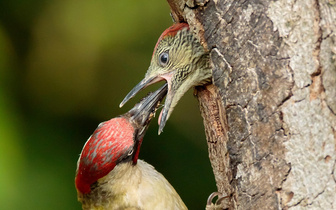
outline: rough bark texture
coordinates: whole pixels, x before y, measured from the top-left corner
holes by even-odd
[[[276,1],[258,0],[247,1],[243,0],[183,0],[169,0],[175,21],[187,21],[205,48],[210,51],[214,85],[198,89],[201,112],[204,119],[210,158],[219,192],[230,196],[229,209],[336,209],[336,177],[335,173],[336,155],[336,0],[280,0]]]
[[[223,196],[230,196],[234,190],[231,185],[232,179],[232,171],[230,167],[230,159],[227,147],[228,139],[228,124],[226,118],[226,113],[219,93],[217,88],[213,85],[208,85],[204,87],[196,87],[202,117],[203,117],[208,146],[209,154],[210,161],[212,166],[215,178],[218,192],[222,192]],[[233,204],[230,199],[226,199],[225,207],[234,205]]]

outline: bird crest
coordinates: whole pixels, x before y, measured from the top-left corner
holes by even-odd
[[[170,36],[172,37],[176,35],[178,31],[183,30],[181,29],[187,28],[189,31],[189,25],[186,23],[179,23],[175,24],[166,29],[161,35],[158,40],[156,44],[153,52],[153,57],[159,44],[165,37]]]

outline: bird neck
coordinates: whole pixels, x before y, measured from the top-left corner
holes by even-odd
[[[136,141],[135,149],[135,153],[133,157],[133,163],[134,165],[137,164],[138,159],[140,151],[141,146],[143,139],[142,137],[139,141]]]
[[[141,169],[139,169],[138,164],[134,165],[132,161],[122,162],[116,165],[114,169],[105,176],[97,180],[97,181],[92,187],[90,193],[86,194],[78,193],[78,199],[82,204],[82,209],[97,209],[101,210],[110,209],[118,209],[116,205],[125,205],[120,203],[120,202],[124,203],[123,199],[128,190],[133,188],[141,178]],[[141,160],[137,162],[141,164]]]
[[[131,162],[120,163],[106,176],[98,180],[96,187],[88,194],[82,195],[78,194],[78,198],[82,205],[83,209],[128,209],[126,208],[135,209],[187,209],[180,197],[166,179],[149,164],[139,159],[135,165]]]

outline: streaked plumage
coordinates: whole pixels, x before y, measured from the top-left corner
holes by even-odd
[[[204,49],[189,28],[188,24],[184,23],[178,23],[165,30],[160,37],[155,47],[150,65],[144,79],[131,90],[121,103],[120,106],[122,106],[131,98],[141,90],[149,85],[165,79],[168,85],[168,91],[164,107],[160,115],[159,124],[160,124],[159,133],[163,130],[165,124],[179,100],[185,93],[188,89],[194,86],[201,85],[211,82],[211,77],[212,75],[209,63],[209,54]]]

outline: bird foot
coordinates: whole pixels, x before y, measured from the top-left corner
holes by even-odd
[[[211,193],[207,200],[206,210],[216,210],[227,209],[228,207],[228,202],[226,202],[222,203],[222,201],[229,198],[229,196],[225,195],[225,197],[222,193],[216,192],[212,192],[214,193]],[[213,200],[216,196],[218,197],[214,204],[212,201],[214,201]]]

